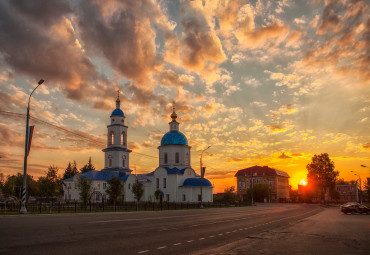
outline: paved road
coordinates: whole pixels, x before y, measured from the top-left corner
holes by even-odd
[[[193,254],[211,255],[224,255],[255,254],[274,255],[281,254],[288,255],[292,254],[297,255],[318,255],[322,254],[329,255],[370,255],[370,215],[345,215],[341,213],[338,208],[326,208],[321,212],[310,217],[293,222],[289,225],[267,230],[255,235],[249,235],[240,240],[199,253]]]
[[[216,247],[221,249],[230,244],[243,239],[247,236],[257,235],[271,229],[282,227],[320,212],[324,209],[316,205],[265,204],[252,207],[173,211],[121,213],[50,215],[32,215],[0,216],[0,254],[151,254],[202,254]]]

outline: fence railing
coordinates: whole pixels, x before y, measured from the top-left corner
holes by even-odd
[[[85,204],[80,202],[74,201],[76,202],[37,202],[27,203],[26,207],[29,214],[56,213],[76,213],[99,212],[110,212],[141,211],[149,211],[172,210],[195,209],[200,207],[200,203],[184,203],[164,202],[160,203],[150,202],[130,202],[108,203],[104,202],[94,203],[89,203]],[[20,203],[9,203],[0,205],[0,213],[5,214],[9,213],[14,214],[18,213],[20,209]],[[226,207],[233,206],[244,206],[248,204],[229,204],[214,202],[203,202],[203,207],[206,208]]]

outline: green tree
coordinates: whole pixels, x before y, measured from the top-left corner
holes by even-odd
[[[77,183],[79,191],[80,199],[85,205],[87,204],[92,193],[92,180],[87,179],[87,177],[83,175],[79,175],[78,177],[78,181]]]
[[[235,186],[230,186],[232,187],[226,187],[224,190],[223,199],[222,197],[223,202],[228,203],[230,203],[235,200]]]
[[[72,165],[69,161],[67,168],[66,168],[64,173],[63,176],[63,180],[72,177],[78,173],[77,167],[76,164],[75,160],[73,164]]]
[[[37,184],[38,188],[38,192],[40,196],[45,197],[57,197],[61,195],[62,180],[63,179],[58,176],[58,173],[59,169],[55,166],[51,166],[48,168],[48,172],[47,172],[45,177],[39,177]]]
[[[80,173],[85,173],[95,169],[94,165],[92,163],[91,157],[89,157],[89,159],[88,163],[83,166],[80,170]]]
[[[106,192],[109,196],[109,201],[112,202],[118,201],[122,194],[122,191],[123,185],[119,177],[114,177],[107,181],[108,185]]]
[[[19,173],[18,174],[10,176],[9,174],[6,179],[3,183],[3,187],[2,190],[5,197],[14,196],[18,198],[22,197],[21,196],[21,191],[23,184],[23,175]],[[36,183],[32,176],[31,175],[27,175],[27,195],[29,196],[33,196],[37,195],[37,190]]]
[[[264,202],[264,198],[265,199],[269,200],[269,195],[271,191],[269,188],[268,184],[258,183],[253,186],[253,192],[251,188],[247,190],[247,197],[250,198],[252,197],[252,191],[253,193],[253,201],[256,202]]]
[[[319,155],[314,155],[312,158],[311,163],[307,164],[306,169],[308,170],[307,179],[310,186],[318,189],[322,202],[325,198],[326,192],[334,187],[339,173],[338,171],[334,171],[335,165],[334,167],[334,162],[330,160],[328,153],[323,153]]]
[[[158,189],[154,192],[154,196],[156,200],[159,200],[160,196],[160,192],[161,193],[159,189]]]
[[[134,184],[132,186],[132,191],[134,195],[134,197],[137,201],[138,202],[139,202],[141,198],[144,193],[144,190],[141,183],[137,180],[136,180]]]

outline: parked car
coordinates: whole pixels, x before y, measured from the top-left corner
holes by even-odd
[[[339,207],[342,208],[345,206],[350,205],[360,205],[360,203],[356,202],[348,202],[344,204]]]
[[[364,205],[354,204],[350,204],[348,205],[344,205],[341,209],[341,211],[345,214],[350,213],[352,214],[357,213],[362,214],[364,213],[368,214],[370,213],[370,209]]]

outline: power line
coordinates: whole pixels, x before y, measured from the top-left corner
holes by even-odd
[[[69,129],[55,125],[51,123],[45,121],[31,116],[31,119],[39,124],[48,126],[57,130],[74,135],[94,143],[102,145],[106,145],[104,142],[94,139],[79,133],[77,131],[73,131]],[[0,109],[0,114],[11,116],[18,118],[25,118],[25,114],[17,113],[6,111],[1,111]],[[149,158],[159,158],[156,156],[148,155],[143,153],[133,152],[132,151],[133,154]]]

